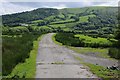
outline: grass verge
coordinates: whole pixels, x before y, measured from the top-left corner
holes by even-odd
[[[120,73],[120,71],[116,70],[113,70],[105,68],[101,66],[88,63],[82,63],[85,65],[89,67],[91,72],[101,78],[118,78],[118,73]]]
[[[26,59],[24,63],[20,63],[17,65],[16,66],[11,73],[12,74],[10,74],[7,76],[2,78],[11,78],[17,76],[19,77],[17,78],[34,78],[36,70],[36,58],[38,49],[39,43],[40,40],[43,35],[41,36],[37,39],[37,40],[33,42],[33,48],[30,52],[30,57]]]
[[[104,58],[111,60],[117,60],[113,58],[111,58],[108,54],[108,48],[103,48],[105,49],[101,48],[96,48],[82,47],[74,47],[68,46],[66,47],[78,53],[82,54],[86,54],[89,55],[87,54],[91,55],[91,53],[94,53],[96,56]]]
[[[61,46],[63,46],[63,44],[55,40],[56,33],[52,35],[52,38],[53,42]]]
[[[114,70],[108,69],[104,67],[97,65],[89,63],[83,62],[83,60],[79,57],[77,57],[75,56],[76,59],[80,61],[80,63],[84,65],[85,66],[89,67],[89,70],[94,74],[100,78],[104,78],[104,80],[109,80],[109,78],[118,78],[120,74],[120,71],[118,70]]]

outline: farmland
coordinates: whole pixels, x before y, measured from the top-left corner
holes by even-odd
[[[69,61],[73,61],[77,62],[78,59],[80,61],[84,58],[87,62],[91,61],[91,63],[90,64],[85,62],[80,63],[78,64],[83,64],[91,69],[92,73],[95,73],[98,77],[107,78],[112,78],[116,77],[117,70],[112,70],[112,72],[110,72],[111,70],[106,69],[105,65],[101,65],[102,61],[98,62],[103,59],[103,63],[109,66],[110,62],[109,60],[111,60],[111,65],[115,61],[120,59],[120,36],[119,38],[120,32],[119,25],[118,20],[117,22],[118,16],[117,7],[87,7],[83,8],[68,8],[62,9],[44,8],[40,8],[30,11],[19,13],[12,14],[8,15],[2,15],[3,20],[2,31],[2,40],[3,38],[2,47],[2,56],[3,66],[2,64],[3,71],[2,73],[3,77],[13,78],[17,76],[19,78],[31,78],[37,76],[35,75],[37,63],[36,62],[37,55],[38,53],[38,63],[41,64],[45,62],[42,60],[49,61],[44,64],[55,66],[53,65],[64,65],[68,64],[65,59]],[[41,41],[41,36],[46,33],[48,33],[42,38],[42,42],[39,43],[40,39]],[[99,65],[95,65],[97,64],[93,62],[96,61],[101,64]],[[51,37],[54,32],[56,34],[54,35],[51,40]],[[76,54],[73,56],[70,55],[75,53],[72,52],[73,50]],[[62,46],[63,47],[61,47],[57,45],[58,43]],[[70,67],[67,68],[67,70],[70,71]],[[102,73],[98,70],[101,70],[105,73]],[[81,55],[85,56],[81,59]],[[38,67],[38,73],[40,72]],[[41,75],[42,71],[41,73],[36,75]],[[65,55],[59,55],[61,54],[59,53],[63,54]],[[111,75],[112,73],[116,75]],[[74,65],[71,66],[74,68]],[[96,68],[97,69],[92,69],[92,68]],[[65,73],[66,72],[62,73],[66,75]],[[93,56],[96,60],[94,60]],[[108,65],[106,64],[108,61]],[[55,43],[52,42],[54,41]],[[69,63],[72,64],[74,63]],[[47,69],[49,68],[48,66]],[[91,59],[92,56],[92,60]]]

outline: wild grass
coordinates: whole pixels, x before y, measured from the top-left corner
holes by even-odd
[[[24,75],[26,79],[27,78],[33,78],[35,76],[36,68],[36,59],[38,48],[39,42],[41,38],[40,36],[35,42],[34,40],[33,47],[33,48],[30,52],[30,57],[27,59],[26,60],[24,63],[21,63],[16,66],[13,70],[11,74],[9,75],[10,77],[16,75],[18,75],[21,79]]]
[[[38,49],[38,44],[39,46],[38,42],[40,41],[41,37],[37,38],[39,39],[33,41],[33,46],[31,50],[30,49],[29,57],[27,59],[26,58],[24,62],[17,64],[10,74],[6,76],[3,76],[3,78],[15,78],[13,77],[18,76],[20,78],[33,78],[35,76],[36,66],[36,57]],[[8,57],[10,57],[9,55]]]
[[[74,34],[72,33],[57,33],[55,36],[55,40],[63,44],[63,45],[72,46],[79,46],[80,41],[79,38],[74,37]]]
[[[95,55],[97,56],[95,57],[99,57],[106,58],[112,60],[114,60],[114,58],[111,58],[109,54],[108,55],[109,49],[110,48],[96,48],[82,47],[76,47],[66,46],[69,48],[74,51],[78,53],[87,55],[91,55],[91,53]]]
[[[120,60],[120,49],[118,48],[110,48],[108,54],[110,57]]]
[[[103,78],[103,80],[109,80],[111,78],[118,78],[120,74],[120,71],[118,70],[114,70],[108,69],[104,67],[97,65],[89,63],[83,62],[83,60],[79,57],[77,57],[75,56],[76,59],[80,61],[80,63],[84,65],[85,66],[89,67],[89,70],[95,75],[100,78]]]
[[[49,23],[53,25],[54,24],[63,24],[67,23],[74,22],[74,19],[71,19],[67,20],[63,20],[55,22],[54,22]]]
[[[118,78],[120,73],[120,71],[116,70],[113,70],[105,68],[101,66],[88,63],[82,63],[85,65],[89,67],[91,72],[96,75],[100,78],[105,78],[103,79],[109,78]],[[110,79],[108,79],[108,80],[109,80]]]
[[[79,17],[80,21],[79,20],[80,23],[87,22],[88,22],[89,17],[96,17],[96,15],[86,15],[88,16],[83,16]]]
[[[59,42],[55,40],[55,38],[56,34],[53,34],[52,38],[53,42],[61,46],[62,46],[62,43]]]
[[[75,37],[79,37],[80,40],[82,44],[80,45],[87,47],[108,47],[112,46],[112,42],[108,40],[105,38],[101,38],[99,37],[95,38],[88,36],[78,34],[76,35],[75,36]]]

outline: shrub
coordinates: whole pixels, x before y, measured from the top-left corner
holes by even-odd
[[[120,59],[120,49],[114,48],[110,48],[109,51],[109,53],[107,54],[111,55],[109,56],[116,59]]]
[[[23,34],[25,35],[16,35],[18,36],[11,35],[3,36],[2,49],[2,64],[3,62],[2,67],[2,72],[3,76],[5,76],[9,74],[9,72],[10,74],[12,70],[18,63],[26,61],[24,60],[29,57],[29,53],[30,51],[33,47],[33,41],[36,40],[39,35],[27,34]]]
[[[79,38],[75,38],[73,33],[57,33],[55,37],[56,41],[60,42],[64,45],[73,46],[80,46],[80,42]]]

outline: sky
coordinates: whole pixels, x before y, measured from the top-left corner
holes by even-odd
[[[22,12],[29,11],[39,8],[55,8],[59,9],[68,8],[78,8],[92,6],[118,6],[118,4],[119,0],[57,0],[57,3],[56,0],[0,0],[0,15],[9,14]]]

